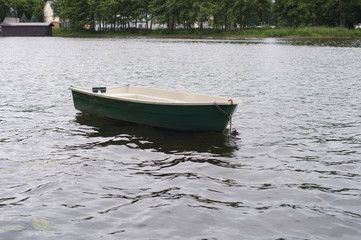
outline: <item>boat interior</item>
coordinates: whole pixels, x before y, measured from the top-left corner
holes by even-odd
[[[148,88],[135,86],[128,86],[119,86],[97,87],[81,87],[77,88],[75,87],[72,89],[88,92],[92,94],[99,94],[108,97],[118,99],[123,99],[133,101],[145,102],[179,104],[214,104],[215,101],[218,104],[231,104],[229,98],[199,94],[165,90],[159,89]],[[233,101],[233,104],[237,104],[239,101]]]

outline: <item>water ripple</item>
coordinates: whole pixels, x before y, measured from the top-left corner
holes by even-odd
[[[2,92],[0,104],[0,200],[0,239],[266,239],[359,239],[361,220],[361,189],[360,158],[361,152],[360,69],[360,39],[204,39],[198,40],[130,38],[95,39],[67,38],[0,38],[1,63],[0,67]],[[238,98],[244,100],[232,122],[239,133],[238,137],[230,137],[228,133],[182,133],[98,118],[78,112],[74,109],[68,85],[114,85],[128,84],[202,93]],[[51,230],[39,232],[32,227],[33,219],[43,219],[50,223]],[[44,51],[44,46],[58,46]]]

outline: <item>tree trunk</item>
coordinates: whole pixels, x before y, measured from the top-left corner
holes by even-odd
[[[172,17],[172,21],[171,25],[172,23],[171,29],[172,33],[174,31],[175,25],[174,17]]]
[[[345,15],[347,15],[343,12],[341,12],[340,15],[340,27],[344,28],[346,24],[346,20],[344,19],[346,18]]]
[[[167,16],[167,27],[169,31],[170,29],[170,18],[168,14]]]
[[[146,2],[145,9],[145,13],[146,27],[146,31],[148,32],[149,31],[148,20],[148,2]]]
[[[148,16],[147,10],[145,14],[146,14],[145,21],[146,19],[146,30],[148,33],[149,29],[148,20],[149,22],[148,18],[147,14]]]
[[[152,28],[153,22],[151,17],[150,22],[151,20],[150,27],[150,31],[152,31]]]

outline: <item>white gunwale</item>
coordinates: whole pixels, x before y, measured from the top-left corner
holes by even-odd
[[[233,98],[231,103],[230,98],[200,94],[174,91],[151,88],[148,88],[136,86],[106,86],[106,92],[104,93],[99,92],[94,94],[91,87],[87,87],[70,87],[70,90],[82,93],[99,97],[123,101],[139,103],[146,104],[169,105],[187,106],[190,105],[236,105],[242,102]]]

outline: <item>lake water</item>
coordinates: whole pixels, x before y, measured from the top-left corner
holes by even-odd
[[[0,38],[0,239],[220,239],[360,239],[361,233],[361,40],[347,39],[203,39],[199,40],[128,38]],[[240,135],[230,137],[227,133],[183,133],[106,120],[83,114],[74,109],[69,86],[98,86],[127,84],[224,96],[243,100],[233,119],[233,125]]]

